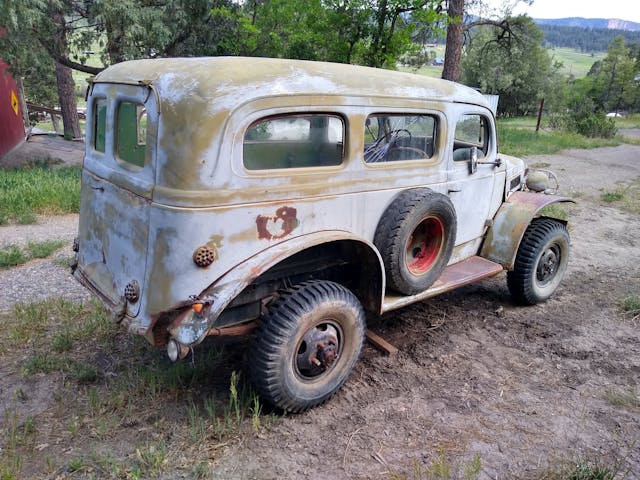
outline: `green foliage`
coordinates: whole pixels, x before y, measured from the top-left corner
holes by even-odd
[[[601,195],[602,202],[603,201],[607,203],[610,203],[622,200],[624,197],[624,193],[620,191],[616,191],[614,192],[606,192],[602,194]]]
[[[500,94],[499,113],[506,115],[521,115],[536,111],[541,98],[545,98],[557,91],[561,80],[558,71],[561,66],[552,64],[549,54],[541,47],[542,34],[530,18],[523,16],[511,19],[511,34],[505,35],[501,29],[496,27],[482,27],[475,32],[462,60],[462,83],[479,88],[485,93]]]
[[[16,245],[9,245],[0,248],[0,269],[12,267],[23,264],[35,258],[48,258],[52,253],[61,248],[65,245],[65,241],[50,240],[42,242],[30,242],[23,248]]]
[[[634,317],[640,316],[640,294],[632,294],[625,297],[622,302],[622,307],[624,311]]]
[[[1,223],[18,222],[25,219],[35,222],[35,214],[55,214],[74,213],[79,211],[80,195],[80,169],[76,167],[50,168],[46,167],[36,167],[27,169],[13,170],[0,170],[0,217]]]
[[[570,131],[588,137],[613,138],[617,132],[617,128],[615,122],[612,118],[607,118],[603,111],[595,111],[593,103],[590,98],[586,97],[569,105],[570,111],[564,118],[565,127]]]

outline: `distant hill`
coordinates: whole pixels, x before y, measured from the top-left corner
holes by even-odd
[[[619,19],[606,19],[602,18],[594,19],[589,19],[578,17],[567,17],[569,18],[551,19],[533,19],[539,25],[546,25],[566,27],[575,27],[593,29],[612,29],[630,31],[640,31],[640,23],[633,22]]]
[[[614,38],[620,35],[624,37],[627,44],[640,44],[640,24],[621,20],[587,19],[574,17],[570,18],[548,20],[544,19],[533,19],[543,33],[545,38],[544,42],[547,47],[563,47],[575,49],[584,53],[605,52]],[[626,29],[610,27],[606,25],[625,25]]]

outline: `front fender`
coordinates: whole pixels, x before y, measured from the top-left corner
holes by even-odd
[[[375,253],[378,262],[380,271],[384,272],[383,262],[376,248],[368,241],[344,231],[323,231],[293,238],[277,244],[262,251],[231,269],[214,283],[204,290],[198,297],[207,307],[203,310],[202,315],[181,315],[172,323],[168,329],[173,338],[184,345],[193,345],[201,342],[218,317],[233,300],[238,295],[249,285],[261,275],[277,264],[289,257],[304,250],[321,244],[344,240],[356,242]],[[380,298],[374,302],[381,306],[385,288],[384,281],[384,274],[382,273]]]
[[[482,257],[500,264],[507,270],[512,270],[519,245],[528,226],[541,209],[554,203],[565,202],[575,202],[569,198],[530,192],[514,192],[501,206],[494,217],[492,225],[487,233],[480,253]]]

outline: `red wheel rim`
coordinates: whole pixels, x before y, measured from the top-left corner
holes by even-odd
[[[415,275],[421,275],[428,271],[439,258],[443,243],[444,237],[444,224],[439,218],[433,217],[428,217],[419,224],[408,239],[406,250],[406,265],[410,272]]]

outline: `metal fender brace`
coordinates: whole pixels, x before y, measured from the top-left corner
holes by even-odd
[[[499,209],[494,217],[491,227],[487,234],[480,252],[480,256],[500,264],[507,270],[512,270],[519,245],[527,228],[543,207],[556,203],[567,202],[576,203],[571,199],[559,196],[528,192],[514,192]]]

